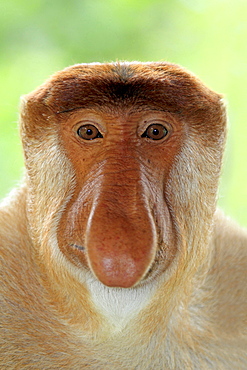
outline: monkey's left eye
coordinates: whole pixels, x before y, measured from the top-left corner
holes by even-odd
[[[102,134],[99,131],[94,125],[90,125],[90,124],[88,125],[84,125],[80,127],[79,128],[77,131],[78,136],[83,139],[86,140],[93,140],[97,138],[103,138]]]
[[[160,140],[167,136],[168,135],[168,131],[166,127],[160,124],[153,124],[149,126],[148,127],[145,132],[140,136],[142,137],[146,137],[153,140]]]

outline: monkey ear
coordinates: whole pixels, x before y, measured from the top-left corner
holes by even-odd
[[[46,98],[48,91],[45,85],[40,87],[29,94],[22,96],[20,100],[20,128],[21,136],[27,136],[34,139],[38,133],[40,138],[40,133],[50,122],[52,116],[54,120],[55,115],[46,103]]]
[[[26,123],[28,119],[28,113],[27,104],[28,100],[26,95],[22,95],[24,96],[21,96],[19,106],[19,127],[20,133],[22,140],[27,134],[27,127]]]
[[[20,116],[24,118],[26,115],[27,110],[27,106],[28,100],[27,95],[24,95],[20,97],[19,108]]]

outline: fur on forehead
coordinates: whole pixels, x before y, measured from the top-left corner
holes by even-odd
[[[221,96],[208,89],[198,78],[178,65],[162,62],[152,63],[122,62],[102,64],[98,63],[90,64],[78,64],[67,68],[55,74],[40,87],[25,97],[27,113],[35,113],[36,118],[39,111],[45,116],[45,111],[48,110],[47,116],[59,116],[77,109],[98,107],[103,111],[108,110],[120,112],[130,107],[137,110],[149,108],[166,111],[173,113],[193,124],[205,127],[206,132],[210,125],[221,128],[225,116]]]

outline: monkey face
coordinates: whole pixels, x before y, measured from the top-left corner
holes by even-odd
[[[177,256],[184,265],[181,270],[190,265],[186,261],[187,256],[197,253],[197,260],[202,250],[201,245],[208,237],[215,203],[225,129],[225,115],[220,96],[206,88],[197,78],[180,67],[167,63],[117,63],[111,64],[76,65],[56,74],[45,84],[27,96],[22,112],[22,133],[29,183],[29,219],[37,245],[48,250],[57,243],[59,251],[78,269],[87,270],[107,286],[129,288],[154,278],[161,271],[167,270]],[[197,233],[190,227],[197,224]],[[36,169],[40,166],[40,174]]]

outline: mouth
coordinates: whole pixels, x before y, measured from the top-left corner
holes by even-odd
[[[71,244],[68,245],[71,247],[73,247],[79,250],[84,251],[85,251],[85,247],[83,247],[83,246],[71,243]]]

